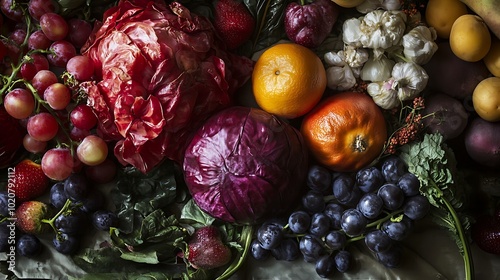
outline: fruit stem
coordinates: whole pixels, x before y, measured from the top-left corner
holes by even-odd
[[[466,239],[465,232],[458,216],[454,208],[448,200],[441,196],[441,200],[448,210],[452,217],[463,249],[460,253],[462,254],[464,260],[465,274],[465,280],[471,280],[473,276],[473,261],[471,251],[469,244]]]
[[[217,280],[222,280],[229,279],[241,266],[245,261],[250,251],[250,248],[252,240],[254,230],[253,226],[246,225],[248,226],[243,226],[243,227],[240,239],[244,246],[242,247],[244,248],[239,258],[234,261],[233,262],[220,276],[215,279]]]
[[[67,199],[65,203],[61,209],[50,219],[42,219],[41,222],[48,224],[49,224],[56,234],[58,231],[55,226],[55,220],[63,213],[68,209],[71,204],[72,203],[70,199]]]

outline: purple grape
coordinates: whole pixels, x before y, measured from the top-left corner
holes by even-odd
[[[311,218],[311,223],[309,231],[312,234],[319,237],[322,237],[326,235],[330,229],[330,219],[326,214],[322,213],[315,213]]]
[[[379,216],[382,212],[384,205],[384,203],[382,199],[377,194],[373,193],[365,193],[367,194],[363,195],[358,203],[357,208],[366,218],[370,219],[374,219]]]
[[[397,182],[397,186],[403,191],[404,195],[408,197],[416,195],[420,193],[420,182],[418,178],[413,174],[409,172],[407,172],[401,176]]]
[[[324,211],[322,212],[325,213],[330,219],[330,223],[332,228],[335,229],[340,229],[341,225],[342,215],[345,210],[344,206],[341,205],[333,202],[327,204]]]
[[[393,242],[391,238],[384,232],[381,230],[377,229],[369,232],[365,235],[365,243],[368,248],[372,251],[376,253],[384,252],[386,251],[392,246]]]
[[[299,247],[300,251],[303,255],[306,262],[316,262],[316,261],[320,256],[324,254],[324,248],[322,242],[319,238],[315,236],[310,234],[307,234],[301,238],[299,242]]]
[[[52,186],[49,193],[49,200],[52,205],[57,209],[61,209],[67,201],[68,197],[65,191],[64,190],[64,183],[62,182],[58,182],[53,185]]]
[[[402,250],[400,246],[397,245],[399,244],[395,244],[395,246],[393,246],[389,249],[386,251],[380,253],[376,253],[377,258],[380,263],[389,268],[395,268],[399,266],[401,259],[402,254],[401,250]]]
[[[355,180],[351,174],[345,173],[341,173],[333,182],[333,194],[337,201],[344,205],[351,205],[358,200],[361,195],[361,190],[355,185]]]
[[[18,240],[16,244],[16,250],[19,255],[27,257],[34,257],[40,254],[42,250],[42,244],[38,237],[34,235],[30,234],[23,234]]]
[[[283,230],[282,232],[282,227],[276,224],[272,223],[265,223],[261,225],[257,231],[257,237],[263,249],[270,250],[276,247],[280,244],[284,237]]]
[[[341,227],[344,232],[349,236],[358,236],[362,234],[365,230],[365,228],[367,224],[367,220],[364,216],[359,210],[355,209],[349,209],[345,211],[344,212],[342,216]]]
[[[67,255],[71,255],[77,251],[80,245],[80,241],[81,241],[78,237],[64,233],[59,233],[54,236],[53,241],[53,245],[56,250],[61,253]]]
[[[382,165],[381,170],[382,174],[384,178],[387,183],[397,183],[397,182],[401,176],[407,172],[406,165],[399,157],[395,156],[391,156],[385,160]]]
[[[392,239],[397,241],[401,241],[405,239],[409,234],[413,226],[413,221],[406,216],[403,216],[403,219],[400,221],[393,221],[389,220],[383,223],[381,227],[382,230]]]
[[[6,217],[10,216],[9,211],[8,202],[8,193],[6,190],[2,190],[1,192],[0,190],[0,219],[1,217],[1,216]]]
[[[64,212],[55,219],[54,225],[58,231],[72,235],[83,234],[86,223],[86,219],[87,219],[86,215],[82,212],[78,210],[71,210],[73,211]]]
[[[377,193],[378,195],[382,200],[385,208],[392,211],[397,209],[401,207],[403,205],[405,198],[403,191],[398,187],[394,184],[390,183],[387,183],[380,187],[380,188]]]
[[[342,250],[337,253],[334,258],[337,270],[340,272],[344,273],[348,271],[350,269],[352,260],[352,257],[350,252],[346,250]]]
[[[373,167],[366,167],[359,170],[356,174],[356,183],[359,189],[366,193],[372,192],[377,190],[384,182],[384,178],[381,171],[377,167],[371,166]]]
[[[103,208],[105,202],[105,198],[103,194],[100,190],[92,188],[81,202],[82,203],[81,210],[85,212],[86,213],[92,213]]]
[[[73,173],[65,180],[64,185],[64,189],[68,197],[74,201],[82,201],[86,196],[88,192],[88,183],[86,178],[82,174],[78,173]]]
[[[322,166],[316,165],[312,165],[314,166],[311,166],[308,173],[307,182],[307,186],[311,189],[323,193],[330,189],[332,182],[332,174],[330,170]]]
[[[263,260],[267,259],[270,255],[271,251],[267,250],[263,248],[262,247],[260,243],[257,239],[254,239],[251,244],[251,254],[255,260]]]
[[[299,234],[305,233],[309,228],[311,223],[311,217],[307,212],[303,211],[296,211],[292,213],[291,213],[288,220],[288,226],[292,232]]]
[[[273,257],[277,260],[293,261],[294,260],[298,259],[301,253],[300,252],[299,246],[298,242],[294,239],[290,238],[284,238],[278,247],[271,249],[271,253]]]
[[[426,216],[429,211],[431,206],[430,203],[426,197],[421,195],[414,195],[416,196],[409,197],[405,203],[403,207],[404,214],[413,220],[418,220]]]
[[[329,255],[324,255],[319,257],[315,264],[315,270],[318,275],[322,278],[328,278],[332,276],[335,271],[336,266],[335,265],[335,260]]]
[[[343,232],[339,231],[330,231],[325,237],[325,242],[328,247],[332,250],[339,250],[343,248],[346,245],[347,239],[346,235]]]
[[[107,210],[98,210],[92,214],[92,222],[95,227],[100,230],[104,231],[108,231],[112,227],[117,227],[119,222],[119,220],[117,214],[111,211]]]
[[[305,210],[310,213],[316,213],[321,212],[324,210],[325,206],[325,202],[323,194],[319,192],[314,190],[310,190],[303,196],[302,200],[302,204]]]

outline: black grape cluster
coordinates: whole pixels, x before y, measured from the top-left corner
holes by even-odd
[[[409,235],[416,221],[424,217],[429,211],[431,206],[427,198],[420,194],[420,182],[416,176],[409,172],[404,162],[398,156],[389,156],[378,165],[364,168],[356,172],[346,173],[333,172],[319,165],[313,165],[309,168],[307,183],[309,189],[302,199],[301,206],[290,214],[286,222],[267,221],[259,227],[251,248],[251,255],[259,261],[271,256],[278,260],[295,260],[301,257],[307,262],[314,264],[317,274],[322,278],[330,277],[335,271],[346,272],[353,266],[353,258],[349,250],[349,244],[362,239],[380,263],[391,268],[398,266],[401,258],[401,247],[399,243]]]
[[[51,187],[49,196],[50,202],[59,212],[54,216],[52,226],[56,233],[53,239],[54,248],[61,253],[71,255],[79,248],[82,238],[89,230],[92,226],[98,230],[109,231],[110,227],[116,227],[118,223],[118,218],[115,213],[105,208],[105,198],[102,192],[92,187],[90,183],[85,176],[79,173],[74,173],[63,181],[57,182]]]

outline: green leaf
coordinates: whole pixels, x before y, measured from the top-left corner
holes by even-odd
[[[125,251],[119,256],[123,259],[132,261],[140,263],[156,264],[160,263],[159,262],[156,250],[152,250],[146,251],[143,250],[139,252],[132,251],[134,252],[129,251]]]
[[[201,210],[197,204],[191,198],[184,206],[181,211],[180,220],[185,223],[191,224],[195,227],[207,226],[212,224],[215,220],[212,216]]]

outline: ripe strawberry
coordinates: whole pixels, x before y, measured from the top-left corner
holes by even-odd
[[[44,232],[48,227],[47,223],[42,222],[42,220],[50,218],[49,207],[47,204],[39,201],[25,201],[18,206],[15,212],[16,222],[16,226],[22,231],[26,233],[33,234],[39,234]]]
[[[12,184],[9,184],[9,188],[16,192],[15,193],[17,202],[22,202],[26,201],[31,200],[40,196],[45,193],[48,189],[49,185],[49,179],[42,170],[41,165],[34,162],[28,159],[26,159],[16,164],[14,172],[14,180]]]
[[[189,262],[194,268],[209,269],[220,267],[228,263],[231,259],[231,251],[229,247],[222,242],[219,230],[213,226],[207,226],[196,230],[188,244],[188,249],[187,258]]]
[[[226,44],[227,48],[231,50],[237,48],[250,39],[255,27],[255,20],[241,0],[216,0],[214,18],[214,26],[219,35]]]
[[[484,251],[489,253],[494,254],[500,255],[500,215],[491,216],[487,215],[478,218],[476,222],[472,226],[471,231],[471,235],[472,239],[477,245],[480,248]]]

